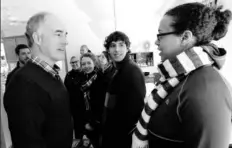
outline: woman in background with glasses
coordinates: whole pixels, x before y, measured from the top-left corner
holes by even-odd
[[[231,134],[232,98],[228,83],[219,72],[224,63],[226,52],[223,48],[220,48],[210,42],[214,40],[219,40],[226,35],[231,18],[231,10],[226,10],[222,11],[222,7],[215,8],[206,6],[200,3],[187,3],[173,8],[167,11],[160,22],[157,38],[155,43],[158,47],[162,61],[158,66],[159,71],[162,76],[151,94],[146,100],[146,104],[132,136],[132,148],[144,148],[149,146],[151,148],[169,148],[173,147],[184,148],[228,148]]]

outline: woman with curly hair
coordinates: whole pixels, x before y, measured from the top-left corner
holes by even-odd
[[[162,61],[158,66],[161,77],[155,88],[145,102],[146,102],[141,117],[138,121],[132,137],[132,148],[164,148],[178,147],[179,148],[228,148],[231,135],[232,99],[228,83],[219,72],[224,63],[226,52],[223,48],[218,47],[211,42],[214,40],[219,40],[225,36],[228,30],[228,26],[231,20],[232,15],[230,10],[226,10],[222,11],[222,7],[209,7],[200,3],[187,3],[175,7],[167,11],[160,22],[157,38],[155,43],[158,47]]]

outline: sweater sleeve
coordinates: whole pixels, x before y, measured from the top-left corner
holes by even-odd
[[[43,108],[43,104],[37,100],[43,100],[48,98],[47,94],[38,86],[32,83],[21,77],[17,77],[17,79],[15,79],[11,82],[12,84],[7,89],[5,93],[4,100],[4,105],[8,116],[9,124],[9,128],[11,133],[13,145],[15,148],[19,147],[26,148],[46,148],[46,144],[43,135],[43,124],[45,120],[45,116]]]
[[[179,113],[179,118],[183,125],[184,135],[187,145],[187,147],[196,148],[228,148],[231,134],[231,111],[226,100],[227,99],[231,99],[227,88],[222,83],[218,83],[214,81],[208,82],[201,78],[201,82],[197,80],[192,84],[185,87],[189,87],[187,91],[182,92],[179,98],[179,104],[177,109],[177,113]]]

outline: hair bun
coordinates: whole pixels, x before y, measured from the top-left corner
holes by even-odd
[[[220,10],[224,7],[220,6],[215,10],[215,17],[217,21],[217,25],[215,27],[213,31],[213,38],[214,40],[218,40],[225,36],[228,30],[228,26],[232,18],[232,12],[229,10],[222,11]]]
[[[224,7],[220,6],[215,10],[215,12],[217,21],[220,22],[222,22],[226,24],[230,24],[229,23],[232,18],[232,14],[230,10],[221,11],[221,9]]]

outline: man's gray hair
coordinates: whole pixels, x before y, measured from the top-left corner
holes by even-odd
[[[52,14],[48,12],[41,12],[39,13],[38,13],[34,15],[29,19],[27,23],[25,35],[27,39],[28,43],[28,46],[31,47],[32,47],[32,46],[34,42],[33,36],[32,38],[33,33],[37,31],[41,23],[43,23],[45,20],[46,16]]]

